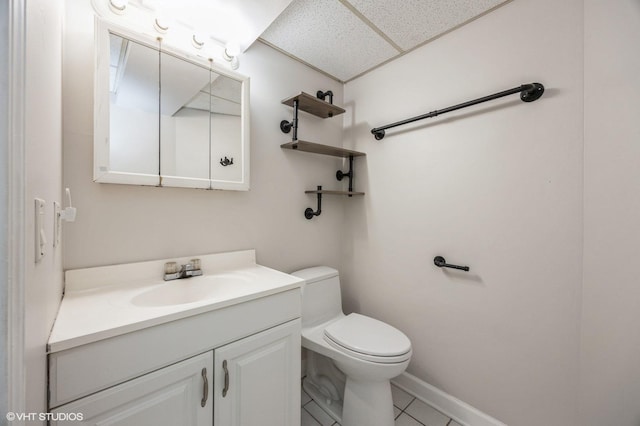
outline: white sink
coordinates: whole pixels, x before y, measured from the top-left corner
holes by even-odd
[[[170,281],[158,285],[138,294],[131,299],[131,303],[136,306],[143,307],[153,307],[177,305],[205,302],[211,299],[231,297],[238,293],[246,292],[251,285],[250,277],[246,275],[233,273],[231,274],[224,274],[208,275]]]
[[[65,271],[65,293],[49,340],[48,351],[57,352],[184,318],[191,317],[299,288],[303,283],[302,279],[256,264],[255,250],[210,254]],[[174,261],[179,264],[185,264],[195,257],[201,258],[202,276],[163,282],[162,275],[166,261]]]

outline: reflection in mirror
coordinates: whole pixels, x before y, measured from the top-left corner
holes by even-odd
[[[161,53],[161,104],[160,111],[161,128],[160,143],[162,185],[170,186],[183,186],[209,188],[210,164],[210,142],[209,103],[197,103],[193,101],[203,95],[208,98],[210,70],[201,66],[165,53]]]
[[[111,171],[151,175],[158,175],[159,163],[158,136],[159,82],[158,51],[114,34],[110,34],[109,91],[109,163]]]
[[[212,80],[210,88],[211,98],[211,179],[215,181],[222,181],[241,182],[243,177],[243,167],[242,156],[243,145],[237,142],[242,140],[242,129],[241,110],[242,88],[241,82],[219,74],[212,72]],[[232,159],[233,163],[229,164]]]
[[[212,61],[165,46],[163,40],[151,38],[101,20],[96,20],[96,74],[94,90],[94,178],[95,182],[203,188],[209,189],[248,190],[250,174],[249,161],[249,79],[220,67]]]

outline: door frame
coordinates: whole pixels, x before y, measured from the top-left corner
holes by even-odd
[[[7,30],[5,41],[5,56],[2,61],[2,71],[6,77],[7,96],[2,118],[7,124],[2,140],[6,138],[6,150],[0,153],[0,162],[6,172],[0,179],[6,190],[6,202],[2,216],[7,219],[0,233],[0,243],[6,251],[6,256],[0,269],[4,283],[0,285],[0,292],[6,303],[6,312],[2,316],[1,324],[6,345],[6,353],[2,355],[6,374],[5,392],[8,412],[23,413],[26,407],[25,336],[25,228],[26,216],[25,192],[26,188],[25,141],[25,71],[26,37],[26,0],[12,0],[3,4],[0,16]],[[17,420],[12,424],[24,424]]]

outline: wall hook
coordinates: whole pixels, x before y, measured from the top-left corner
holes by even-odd
[[[67,222],[74,222],[76,217],[77,209],[74,207],[72,205],[70,190],[71,189],[67,188],[65,190],[67,197],[68,202],[68,206],[62,210],[59,214],[59,218]]]
[[[322,186],[317,186],[317,211],[314,212],[312,208],[307,208],[304,213],[305,218],[310,220],[311,219],[315,216],[319,216],[321,213]]]
[[[233,165],[233,156],[230,160],[229,158],[225,156],[223,160],[221,157],[220,162],[221,165],[227,167],[225,166]]]

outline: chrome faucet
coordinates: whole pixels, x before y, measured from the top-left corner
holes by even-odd
[[[187,264],[181,265],[178,269],[178,264],[175,262],[165,262],[164,280],[167,281],[186,278],[202,275],[201,264],[200,259],[191,259]]]

